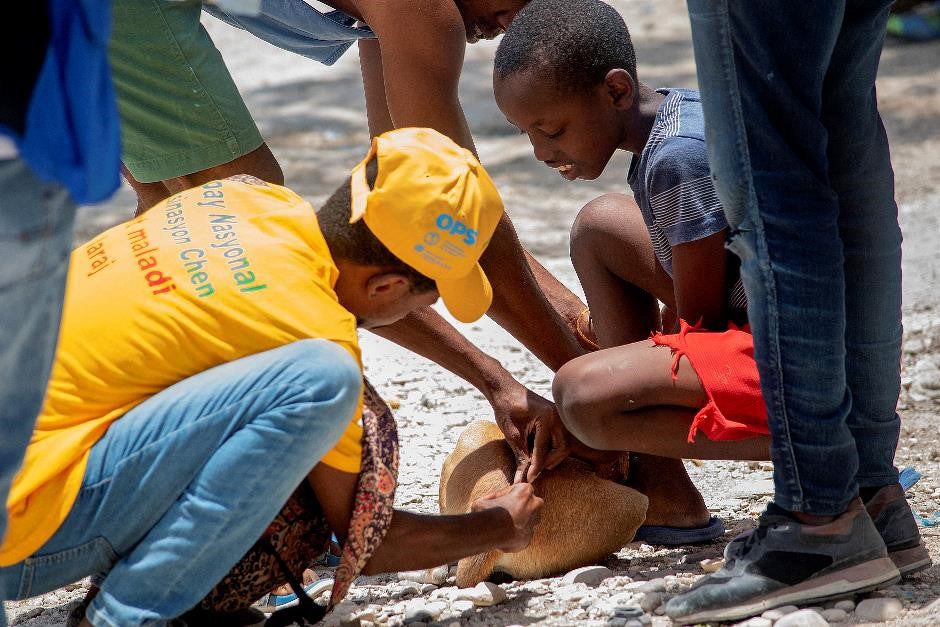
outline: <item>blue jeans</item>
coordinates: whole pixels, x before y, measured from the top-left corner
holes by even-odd
[[[46,592],[88,575],[105,575],[99,592],[86,614],[95,626],[123,627],[162,624],[195,606],[256,541],[303,478],[340,438],[355,412],[362,381],[358,364],[346,350],[327,340],[305,340],[213,368],[167,388],[116,420],[92,449],[80,492],[65,521],[45,545],[23,562],[0,570],[0,597],[23,598]]]
[[[887,138],[877,107],[875,80],[890,2],[886,0],[798,0],[782,3],[765,0],[688,0],[712,174],[731,227],[729,246],[741,259],[757,362],[770,423],[776,503],[786,509],[824,515],[842,513],[861,487],[879,486],[898,481],[893,459],[901,424],[895,410],[900,390],[901,296],[901,238]]]
[[[0,328],[4,336],[0,344],[0,484],[0,505],[5,505],[13,477],[20,466],[45,394],[47,380],[55,351],[71,247],[75,207],[63,186],[38,180],[22,159],[0,160],[0,251],[2,255],[0,266]],[[6,530],[6,507],[0,508],[0,538]],[[0,609],[0,625],[5,623]]]

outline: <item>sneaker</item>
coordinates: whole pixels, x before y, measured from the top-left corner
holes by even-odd
[[[906,499],[902,486],[898,483],[885,486],[881,488],[865,502],[865,507],[887,548],[888,554],[902,575],[904,577],[928,568],[932,563],[929,553],[922,542],[915,518]]]
[[[726,562],[719,571],[702,579],[688,591],[670,600],[665,607],[666,614],[676,622],[691,623],[734,621],[758,614],[775,607],[792,604],[811,604],[853,593],[866,592],[900,580],[899,572],[887,554],[885,545],[860,500],[856,498],[844,513],[829,523],[817,526],[802,524],[786,511],[771,502],[755,530],[729,544],[725,552]]]

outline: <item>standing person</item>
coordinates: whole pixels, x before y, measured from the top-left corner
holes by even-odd
[[[102,201],[118,187],[120,166],[117,112],[107,60],[107,44],[110,21],[110,3],[78,3],[54,0],[47,2],[16,3],[4,21],[0,50],[7,61],[0,93],[0,248],[5,260],[0,269],[0,325],[5,330],[0,349],[0,503],[5,503],[14,475],[21,464],[44,394],[56,344],[71,245],[75,204]],[[6,508],[0,508],[0,539],[7,527]],[[0,626],[6,623],[0,608]]]
[[[122,120],[125,174],[138,194],[138,211],[145,210],[174,193],[213,179],[244,173],[278,184],[283,183],[282,170],[258,131],[220,54],[200,22],[202,0],[118,0],[114,5],[115,16],[111,52]],[[526,0],[427,0],[405,5],[385,0],[327,0],[334,11],[324,14],[301,0],[265,0],[258,16],[238,16],[212,5],[205,10],[281,48],[330,65],[358,40],[370,133],[374,136],[397,127],[432,127],[475,153],[475,146],[457,95],[466,44],[501,34]],[[505,215],[482,263],[494,278],[494,300],[490,315],[554,370],[583,351],[573,329],[584,305],[522,248],[509,217]],[[355,26],[357,20],[369,27]]]
[[[761,383],[768,411],[776,495],[753,532],[730,543],[724,567],[666,605],[667,615],[683,622],[734,620],[783,604],[817,602],[828,597],[874,589],[931,564],[892,465],[901,422],[895,410],[900,388],[901,294],[901,238],[887,138],[877,107],[875,80],[890,2],[883,0],[780,3],[689,0],[689,6],[712,172],[732,231],[729,246],[740,257]],[[890,521],[891,534],[880,537]]]

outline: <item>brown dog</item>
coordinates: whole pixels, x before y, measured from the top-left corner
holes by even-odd
[[[493,571],[505,572],[517,579],[531,579],[544,577],[596,562],[630,542],[645,518],[649,499],[637,491],[599,476],[592,465],[570,458],[555,469],[544,473],[534,481],[535,493],[544,500],[541,518],[528,548],[516,553],[490,552],[459,560],[456,578],[457,586],[472,586],[487,578]],[[497,424],[479,420],[473,422],[461,433],[455,449],[445,461],[441,475],[439,497],[441,514],[460,514],[469,512],[474,499],[511,484],[515,471],[515,459]]]

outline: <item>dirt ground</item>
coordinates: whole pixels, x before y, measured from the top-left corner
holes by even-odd
[[[940,42],[915,45],[889,42],[884,50],[878,84],[881,109],[891,142],[904,242],[904,387],[899,407],[903,424],[896,464],[916,467],[924,476],[909,494],[914,511],[926,517],[940,509],[940,301],[937,288],[940,254]],[[702,574],[698,561],[719,556],[723,542],[666,551],[634,542],[604,563],[614,575],[596,586],[568,585],[559,578],[502,584],[507,599],[491,607],[460,609],[452,583],[413,585],[394,576],[362,578],[327,624],[514,624],[589,625],[622,624],[613,616],[617,605],[641,605],[644,624],[669,625],[657,610],[666,598]],[[363,154],[369,141],[355,49],[329,69],[293,56],[211,20],[208,25],[265,137],[284,168],[288,184],[316,204],[328,196]],[[581,294],[567,256],[569,227],[579,208],[591,198],[609,191],[626,191],[627,154],[618,155],[598,181],[569,183],[533,159],[528,142],[506,123],[493,102],[490,81],[494,41],[469,47],[460,92],[482,159],[497,182],[523,243],[566,284]],[[469,385],[431,363],[364,332],[362,343],[368,377],[395,407],[403,446],[398,504],[409,510],[436,512],[438,471],[463,426],[477,418],[492,418],[487,403]],[[620,0],[613,3],[628,21],[637,48],[639,79],[653,86],[696,87],[686,7],[680,0]],[[708,462],[687,465],[711,510],[725,520],[731,533],[751,527],[772,492],[770,464]],[[889,620],[871,624],[940,626],[940,526],[921,529],[935,566],[874,596],[901,601]],[[500,360],[519,380],[541,394],[550,395],[551,373],[487,318],[474,325],[457,325],[477,345]],[[11,624],[38,627],[61,624],[69,608],[84,592],[83,581],[35,599],[7,604]],[[77,243],[133,214],[133,196],[126,187],[107,204],[81,209],[76,237]],[[832,622],[865,623],[861,613],[826,614]],[[770,625],[773,617],[749,625]]]

